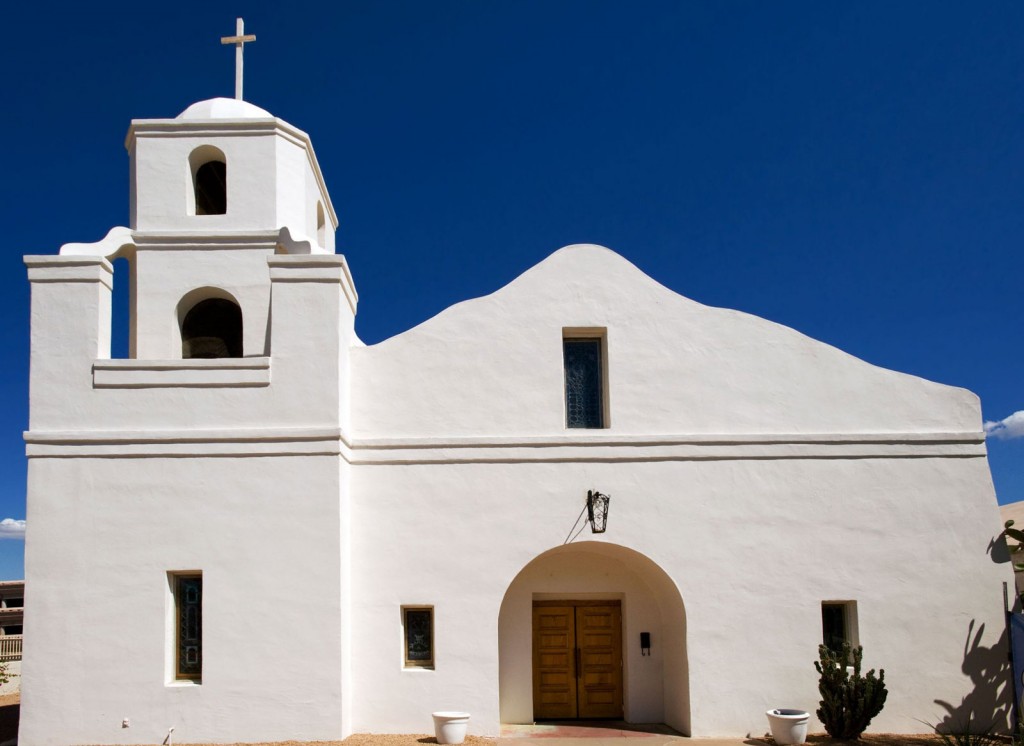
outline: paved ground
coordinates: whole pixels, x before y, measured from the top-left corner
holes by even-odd
[[[512,742],[528,739],[612,739],[635,738],[662,738],[663,742],[671,742],[685,737],[664,724],[630,724],[623,721],[566,721],[564,722],[549,722],[538,724],[503,724],[501,730],[501,739]],[[647,746],[655,746],[655,742],[650,742]]]
[[[770,738],[696,739],[687,738],[663,724],[629,724],[619,721],[572,721],[527,725],[503,725],[498,739],[468,736],[464,746],[776,746]],[[437,743],[433,736],[422,734],[354,734],[343,742],[252,744],[238,744],[234,746],[426,746]],[[821,734],[811,734],[808,739],[808,746],[945,746],[936,735],[867,734],[858,742],[836,742]],[[0,746],[12,743],[17,736],[20,695],[0,696]],[[191,746],[214,746],[193,743]]]
[[[538,746],[535,739],[546,739],[550,741],[545,746],[637,746],[683,746],[688,741],[691,745],[695,741],[662,724],[630,724],[623,722],[598,721],[594,722],[572,721],[568,722],[525,725],[506,724],[502,726],[501,735],[496,741],[498,746]],[[696,739],[701,746],[767,746],[763,740],[738,739]]]

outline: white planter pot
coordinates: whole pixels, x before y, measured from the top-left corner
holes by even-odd
[[[772,736],[776,743],[782,746],[793,744],[802,744],[806,741],[809,713],[803,710],[778,708],[766,711]]]
[[[434,722],[435,736],[439,744],[461,744],[465,739],[469,717],[469,713],[452,711],[432,712]]]

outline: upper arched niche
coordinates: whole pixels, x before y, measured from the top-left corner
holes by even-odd
[[[226,157],[220,149],[211,145],[203,145],[193,150],[189,156],[189,169],[191,177],[191,188],[189,192],[188,212],[192,215],[208,215],[225,214],[227,209],[227,192]]]
[[[178,305],[178,317],[181,334],[183,359],[212,358],[239,358],[243,356],[243,320],[240,306],[230,293],[217,288],[200,288],[184,296]]]

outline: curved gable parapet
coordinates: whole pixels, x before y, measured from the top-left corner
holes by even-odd
[[[134,237],[131,229],[123,226],[115,226],[110,229],[105,237],[96,242],[86,243],[73,242],[63,244],[60,249],[59,254],[66,256],[98,256],[110,259],[120,255],[127,251],[134,250]]]
[[[978,433],[981,429],[980,405],[972,392],[880,368],[780,324],[737,311],[706,306],[670,291],[613,251],[589,244],[562,248],[497,292],[452,306],[421,325],[381,343],[353,351],[353,421],[360,438],[398,438],[480,436],[552,436],[579,433],[565,429],[563,330],[594,330],[606,339],[608,426],[600,433],[621,436],[664,435],[780,435]]]

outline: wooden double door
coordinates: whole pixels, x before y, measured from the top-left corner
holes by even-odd
[[[619,601],[567,601],[535,601],[533,607],[533,687],[534,719],[621,719],[623,715],[623,690],[621,605]]]

